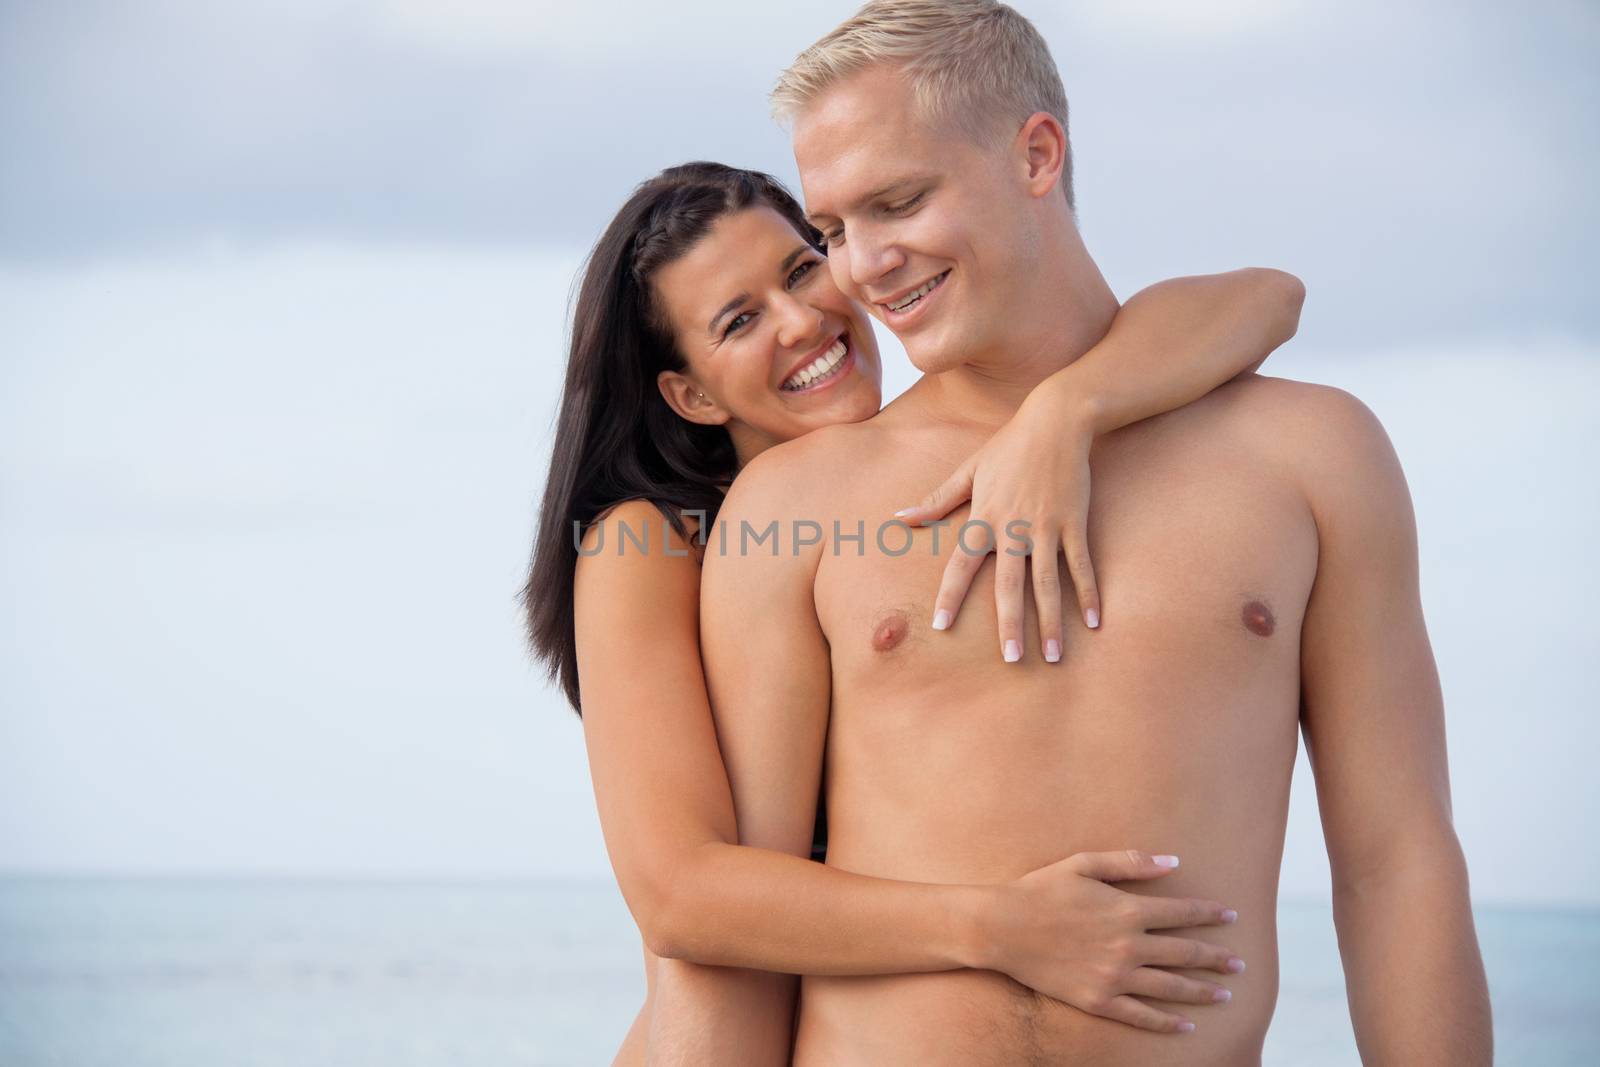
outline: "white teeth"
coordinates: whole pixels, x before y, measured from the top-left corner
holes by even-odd
[[[897,312],[905,310],[928,293],[940,283],[945,275],[941,274],[909,294],[898,304],[888,305],[892,310]]]
[[[788,390],[795,390],[803,388],[823,377],[836,368],[847,351],[847,346],[843,337],[839,337],[827,352],[794,374],[782,384],[781,388]]]

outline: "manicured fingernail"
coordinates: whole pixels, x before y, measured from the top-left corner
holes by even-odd
[[[936,630],[944,630],[948,628],[951,622],[951,615],[949,610],[941,609],[935,612],[932,622],[932,628]]]
[[[1189,1021],[1183,1021],[1177,1026],[1177,1031],[1181,1033],[1192,1033],[1196,1028],[1194,1023]]]
[[[1046,641],[1045,646],[1045,657],[1048,662],[1059,662],[1061,655],[1061,650],[1059,641],[1053,638]]]
[[[1213,1000],[1218,1003],[1223,1003],[1231,1001],[1232,994],[1230,990],[1223,988],[1218,988],[1213,995]]]
[[[1159,866],[1169,868],[1177,868],[1180,862],[1179,857],[1172,855],[1157,855],[1152,857],[1153,862]]]
[[[895,517],[902,518],[910,514],[916,510],[912,507],[908,507],[897,510],[893,513]]]
[[[1021,651],[1019,643],[1014,639],[1005,641],[1004,650],[1004,658],[1006,662],[1016,662],[1020,660],[1021,656]]]
[[[1236,921],[1238,916],[1234,909],[1223,909],[1221,916],[1222,922],[1227,923],[1232,923]]]
[[[1227,962],[1228,970],[1233,973],[1243,973],[1246,968],[1245,962],[1241,959],[1237,958],[1230,958]]]
[[[1100,619],[1099,613],[1097,609],[1091,608],[1086,611],[1086,623],[1089,628],[1098,628]]]

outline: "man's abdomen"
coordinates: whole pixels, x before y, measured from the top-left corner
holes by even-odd
[[[1132,893],[1215,899],[1239,911],[1238,923],[1173,933],[1227,946],[1248,964],[1244,975],[1187,972],[1231,989],[1233,1001],[1215,1006],[1156,1004],[1196,1021],[1196,1033],[1175,1035],[1141,1032],[1035,994],[1001,974],[968,970],[927,975],[805,979],[796,1064],[1004,1064],[1234,1065],[1256,1063],[1276,998],[1276,890],[1298,730],[1297,612],[1278,649],[1241,629],[1237,639],[1168,609],[1157,625],[1125,602],[1115,630],[1070,638],[1063,664],[990,662],[987,634],[975,659],[952,670],[948,658],[966,653],[965,642],[946,645],[944,671],[918,662],[928,647],[914,648],[899,666],[839,672],[828,746],[829,866],[880,877],[959,884],[1003,882],[1078,852],[1132,849],[1181,856],[1180,870],[1156,880],[1119,885]]]
[[[861,978],[807,977],[802,984],[800,1023],[794,1058],[795,1067],[884,1067],[901,1064],[934,1067],[1025,1067],[1064,1064],[1080,1067],[1238,1067],[1257,1064],[1276,995],[1275,953],[1260,945],[1254,953],[1262,966],[1247,984],[1241,976],[1226,984],[1249,987],[1236,993],[1234,1003],[1213,1007],[1184,1006],[1178,1010],[1198,1024],[1191,1034],[1155,1034],[1099,1018],[1039,995],[999,973],[968,970],[921,975],[898,975]]]
[[[1098,776],[1097,798],[1056,789],[1048,802],[1014,805],[1020,782],[1004,800],[975,785],[967,789],[967,811],[945,808],[944,817],[922,818],[910,804],[865,833],[847,813],[837,817],[827,862],[843,869],[883,877],[946,883],[1002,882],[1074,853],[1132,848],[1181,855],[1180,870],[1153,881],[1120,883],[1118,888],[1145,895],[1215,899],[1239,911],[1234,924],[1162,932],[1224,945],[1248,964],[1243,975],[1177,971],[1230,989],[1234,998],[1224,1005],[1154,1005],[1194,1020],[1194,1034],[1170,1035],[1137,1031],[1035,993],[1001,973],[972,970],[865,978],[805,978],[796,1064],[1113,1064],[1131,1067],[1242,1065],[1257,1062],[1277,994],[1276,891],[1294,750],[1292,730],[1280,756],[1258,761],[1256,774],[1222,774],[1210,782],[1173,778],[1158,785],[1151,774],[1111,762]],[[1037,771],[1019,759],[1021,775]]]

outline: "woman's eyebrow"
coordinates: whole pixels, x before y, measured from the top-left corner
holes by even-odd
[[[718,322],[724,317],[748,301],[751,296],[747,293],[741,293],[721,307],[707,324],[707,334],[715,334]]]
[[[802,243],[789,253],[781,263],[779,273],[786,275],[797,259],[808,251],[814,250],[810,244]]]
[[[751,296],[747,293],[740,293],[717,311],[707,325],[707,334],[715,334],[718,322],[724,317],[749,300]],[[795,262],[808,251],[813,251],[812,246],[803,242],[786,256],[780,265],[779,274],[786,274]]]

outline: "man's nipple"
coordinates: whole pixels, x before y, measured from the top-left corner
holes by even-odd
[[[1253,633],[1263,637],[1269,637],[1275,632],[1275,618],[1269,606],[1259,600],[1251,600],[1242,607],[1241,618],[1242,624]]]
[[[896,611],[885,616],[875,625],[872,636],[872,646],[875,651],[887,652],[901,644],[907,635],[909,628],[908,621],[903,613]]]

